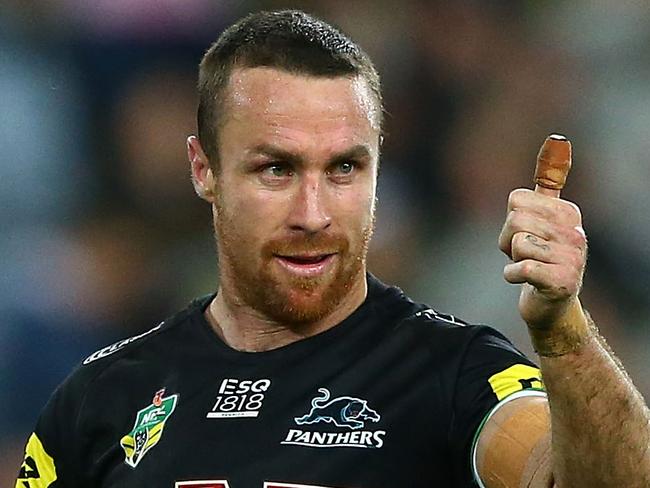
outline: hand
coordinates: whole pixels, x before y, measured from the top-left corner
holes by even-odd
[[[504,267],[504,278],[512,284],[523,284],[519,302],[519,310],[523,320],[533,329],[551,329],[562,317],[576,300],[581,287],[586,261],[587,242],[578,206],[571,202],[557,198],[559,191],[542,189],[537,191],[518,189],[509,194],[507,217],[499,238],[499,248],[514,261]]]

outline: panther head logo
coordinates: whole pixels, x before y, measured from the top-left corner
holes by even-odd
[[[381,417],[376,411],[368,406],[368,402],[363,399],[353,397],[345,396],[338,397],[330,400],[330,391],[322,387],[319,392],[322,396],[316,397],[311,401],[312,407],[309,413],[300,417],[294,419],[298,425],[313,424],[321,422],[332,423],[339,427],[346,427],[354,430],[364,428],[367,421],[378,422]]]

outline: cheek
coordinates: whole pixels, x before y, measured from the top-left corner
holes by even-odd
[[[232,185],[231,188],[236,188],[236,191],[224,191],[219,201],[220,209],[229,226],[229,231],[238,236],[240,240],[247,239],[249,244],[263,241],[269,237],[279,225],[283,209],[283,202],[278,199],[276,195],[269,195],[258,192],[246,191],[246,185]]]
[[[338,205],[341,211],[341,218],[348,226],[360,229],[364,229],[368,227],[372,224],[374,218],[375,200],[374,191],[367,191],[357,190],[345,195],[341,195],[338,199]]]
[[[375,179],[363,185],[360,185],[357,189],[352,191],[354,205],[358,208],[360,213],[365,215],[370,216],[374,213],[376,196],[376,180]]]

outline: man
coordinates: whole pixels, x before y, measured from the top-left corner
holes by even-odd
[[[368,57],[351,41],[330,26],[297,11],[252,14],[228,29],[204,56],[199,73],[199,136],[187,139],[195,191],[212,205],[220,268],[219,289],[153,329],[93,353],[53,395],[28,442],[16,487],[296,487],[493,487],[650,486],[649,411],[611,353],[603,345],[577,298],[585,263],[586,240],[577,207],[551,193],[516,190],[510,195],[508,216],[499,247],[514,260],[503,271],[508,282],[524,284],[519,307],[539,354],[548,397],[544,392],[539,369],[492,328],[467,324],[409,300],[400,290],[386,286],[366,272],[366,250],[372,232],[382,113],[379,79]]]

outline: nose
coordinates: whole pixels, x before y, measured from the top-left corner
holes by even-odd
[[[288,222],[289,226],[292,230],[304,232],[310,234],[315,234],[328,228],[331,223],[331,216],[327,208],[325,191],[326,190],[317,175],[309,176],[304,177],[293,199],[291,211]]]

